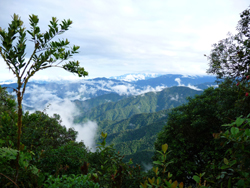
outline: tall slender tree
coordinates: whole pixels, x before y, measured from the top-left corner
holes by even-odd
[[[22,120],[22,101],[28,81],[37,72],[41,70],[53,67],[59,67],[76,74],[80,77],[89,75],[88,74],[78,61],[68,61],[64,64],[61,64],[77,53],[80,47],[74,45],[69,49],[65,49],[69,47],[69,43],[68,39],[54,41],[55,36],[63,33],[68,30],[72,22],[70,19],[64,20],[58,26],[58,21],[56,17],[52,17],[49,26],[49,30],[42,34],[38,25],[39,20],[37,15],[30,15],[29,18],[31,29],[27,31],[23,24],[23,22],[18,15],[14,14],[7,30],[0,28],[0,37],[1,41],[0,46],[0,52],[1,56],[7,65],[10,71],[14,74],[17,79],[17,86],[14,90],[17,96],[18,110],[18,125],[17,150],[19,151],[16,160],[16,167],[15,182],[17,183],[18,179],[20,148]],[[26,48],[27,40],[26,36],[27,32],[31,37],[30,41],[33,43],[34,47],[32,54],[27,58],[26,53]]]

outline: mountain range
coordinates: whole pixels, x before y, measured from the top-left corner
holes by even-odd
[[[160,91],[166,88],[174,86],[185,86],[191,88],[195,90],[202,90],[207,88],[211,86],[216,86],[215,80],[215,76],[188,76],[175,74],[159,75],[156,77],[154,76],[158,74],[152,74],[151,77],[145,77],[145,75],[141,74],[133,75],[138,77],[142,77],[144,76],[144,80],[131,81],[129,82],[121,79],[130,76],[134,76],[131,74],[119,76],[119,79],[103,78],[86,79],[82,79],[77,81],[46,81],[42,80],[38,81],[30,81],[27,85],[26,91],[23,102],[24,108],[33,109],[39,109],[44,106],[50,101],[57,101],[59,102],[66,98],[70,100],[80,100],[82,101],[100,96],[107,94],[115,93],[119,95],[124,97],[129,96],[139,95],[145,93],[155,91]],[[16,83],[12,83],[4,84],[7,82],[2,82],[1,87],[8,87],[7,89],[10,93],[14,92],[12,88],[16,88]]]
[[[215,77],[211,76],[188,76],[173,74],[162,75],[152,74],[127,74],[119,77],[107,78],[81,79],[76,82],[72,81],[60,81],[56,82],[40,81],[32,81],[27,84],[26,92],[23,101],[24,110],[32,111],[45,109],[48,104],[55,104],[60,107],[53,113],[58,113],[62,112],[62,116],[68,116],[72,119],[71,126],[82,125],[89,121],[94,121],[98,125],[94,139],[95,143],[100,142],[99,136],[101,132],[108,132],[107,145],[113,144],[115,149],[125,156],[123,161],[127,161],[132,157],[134,162],[142,165],[142,169],[146,170],[145,164],[151,164],[154,150],[154,143],[157,139],[157,135],[166,123],[168,114],[174,108],[187,102],[187,97],[191,97],[201,94],[203,90],[209,87],[216,87]],[[3,88],[5,86],[10,93],[14,94],[12,88],[17,87],[14,82],[9,84],[1,84]],[[63,106],[66,99],[71,102]],[[80,133],[79,138],[84,140]],[[74,113],[68,111],[74,109]],[[71,104],[75,107],[70,109]]]

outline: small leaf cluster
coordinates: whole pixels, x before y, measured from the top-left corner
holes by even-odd
[[[14,14],[12,22],[9,25],[8,30],[7,32],[1,28],[0,29],[0,38],[2,42],[1,41],[0,48],[0,53],[3,58],[9,67],[13,72],[15,75],[19,74],[20,69],[24,67],[25,65],[24,61],[26,44],[26,34],[25,29],[26,28],[22,27],[23,23],[18,15]],[[13,44],[15,40],[16,38],[17,40],[16,44]]]
[[[165,175],[167,166],[171,163],[173,163],[173,161],[166,162],[166,156],[172,151],[170,151],[166,153],[168,146],[169,145],[166,144],[162,145],[162,149],[163,153],[160,151],[156,151],[161,154],[162,160],[160,161],[154,161],[153,163],[157,165],[161,165],[163,167],[162,176],[168,178],[161,179],[161,177],[158,177],[159,173],[159,168],[157,167],[153,167],[153,170],[156,176],[157,177],[149,178],[147,179],[149,180],[145,180],[144,183],[140,183],[140,188],[153,188],[164,187],[175,188],[180,187],[178,188],[183,188],[183,182],[179,183],[179,185],[177,181],[172,182],[172,178],[171,180],[172,175],[169,171],[167,175]]]

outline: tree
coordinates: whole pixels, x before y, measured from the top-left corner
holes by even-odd
[[[26,86],[30,78],[37,72],[41,70],[53,67],[59,67],[64,69],[70,72],[75,73],[80,77],[89,75],[84,69],[85,68],[80,67],[80,63],[77,61],[70,61],[62,65],[60,64],[74,55],[72,54],[78,53],[79,46],[73,46],[70,50],[66,50],[67,47],[69,47],[69,43],[68,39],[64,40],[53,41],[52,39],[57,35],[61,34],[68,30],[69,26],[72,24],[72,20],[63,20],[59,28],[58,24],[58,20],[53,16],[49,26],[49,31],[41,34],[38,24],[39,21],[38,16],[34,15],[29,16],[30,20],[29,18],[31,28],[30,30],[26,30],[21,19],[18,15],[14,14],[12,22],[9,24],[8,31],[6,31],[0,28],[0,36],[1,40],[0,47],[0,52],[1,56],[6,63],[8,67],[16,77],[18,86],[14,91],[16,92],[18,105],[18,127],[17,146],[17,150],[20,151],[21,130],[22,124],[22,100],[25,92]],[[26,55],[26,43],[27,41],[26,36],[27,32],[31,36],[31,40],[34,44],[34,49],[27,62],[25,59]],[[16,169],[15,182],[19,181],[18,180],[19,162],[19,151],[16,160]]]
[[[53,117],[50,117],[46,114],[44,112],[36,111],[35,113],[29,114],[27,111],[23,117],[22,135],[23,134],[21,141],[26,147],[34,152],[39,152],[42,150],[46,150],[50,148],[55,149],[70,142],[71,141],[75,141],[78,133],[72,128],[66,129],[66,127],[61,125],[61,120],[59,115],[54,113]]]
[[[208,57],[210,67],[206,72],[209,73],[216,74],[218,78],[223,78],[227,77],[234,80],[240,80],[245,79],[247,75],[250,75],[250,67],[249,69],[250,61],[250,9],[245,9],[240,15],[241,19],[238,23],[237,27],[238,33],[235,35],[229,34],[228,38],[221,40],[216,44],[213,45],[213,49]]]
[[[249,102],[245,101],[245,103],[240,106],[235,106],[235,103],[238,99],[237,85],[232,85],[230,81],[229,83],[221,83],[217,89],[210,88],[206,89],[202,94],[193,98],[189,98],[188,103],[173,109],[168,115],[168,120],[163,130],[158,135],[157,141],[155,143],[155,149],[160,150],[162,145],[166,143],[168,144],[171,151],[168,155],[166,161],[170,161],[173,160],[173,163],[168,166],[167,170],[173,174],[177,181],[189,184],[196,183],[192,179],[196,172],[199,173],[205,172],[209,161],[219,161],[227,148],[221,148],[219,142],[213,138],[213,134],[225,130],[220,126],[225,123],[229,123],[237,116],[242,115],[246,116],[249,112]],[[153,160],[159,160],[160,158],[159,154],[155,153]]]
[[[44,179],[47,175],[68,174],[79,174],[80,170],[79,168],[82,164],[84,160],[87,160],[87,154],[88,152],[83,142],[76,142],[75,140],[78,133],[72,128],[66,129],[66,127],[61,125],[61,120],[59,115],[55,114],[51,117],[43,112],[37,111],[34,113],[30,114],[26,112],[23,117],[21,144],[21,151],[19,163],[21,159],[26,162],[25,166],[20,164],[18,182],[27,187],[38,187],[39,183],[43,183]],[[16,103],[12,95],[8,94],[5,90],[0,87],[0,170],[0,187],[4,187],[12,182],[5,177],[11,177],[15,170],[15,165],[14,161],[17,156],[12,156],[18,151],[13,148],[13,143],[16,139],[17,135],[17,129],[16,122],[17,124]],[[32,173],[35,169],[40,171],[36,174]]]

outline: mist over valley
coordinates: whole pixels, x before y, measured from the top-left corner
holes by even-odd
[[[59,114],[62,120],[62,124],[68,128],[72,127],[78,132],[77,141],[83,141],[88,148],[94,152],[96,149],[96,143],[100,142],[100,135],[102,131],[108,133],[107,145],[114,144],[115,149],[125,155],[124,161],[133,158],[134,162],[143,165],[145,170],[148,165],[151,167],[154,145],[158,133],[167,122],[167,114],[171,109],[187,102],[186,98],[202,93],[203,90],[209,87],[216,87],[215,76],[192,76],[176,74],[168,74],[164,75],[156,74],[127,74],[118,77],[104,78],[84,79],[76,81],[64,80],[51,81],[35,80],[31,81],[27,84],[26,93],[23,100],[23,105],[24,111],[34,112],[38,110],[43,111],[50,115]],[[11,89],[16,87],[15,83],[2,82],[2,87],[6,87],[9,92],[15,95]]]

